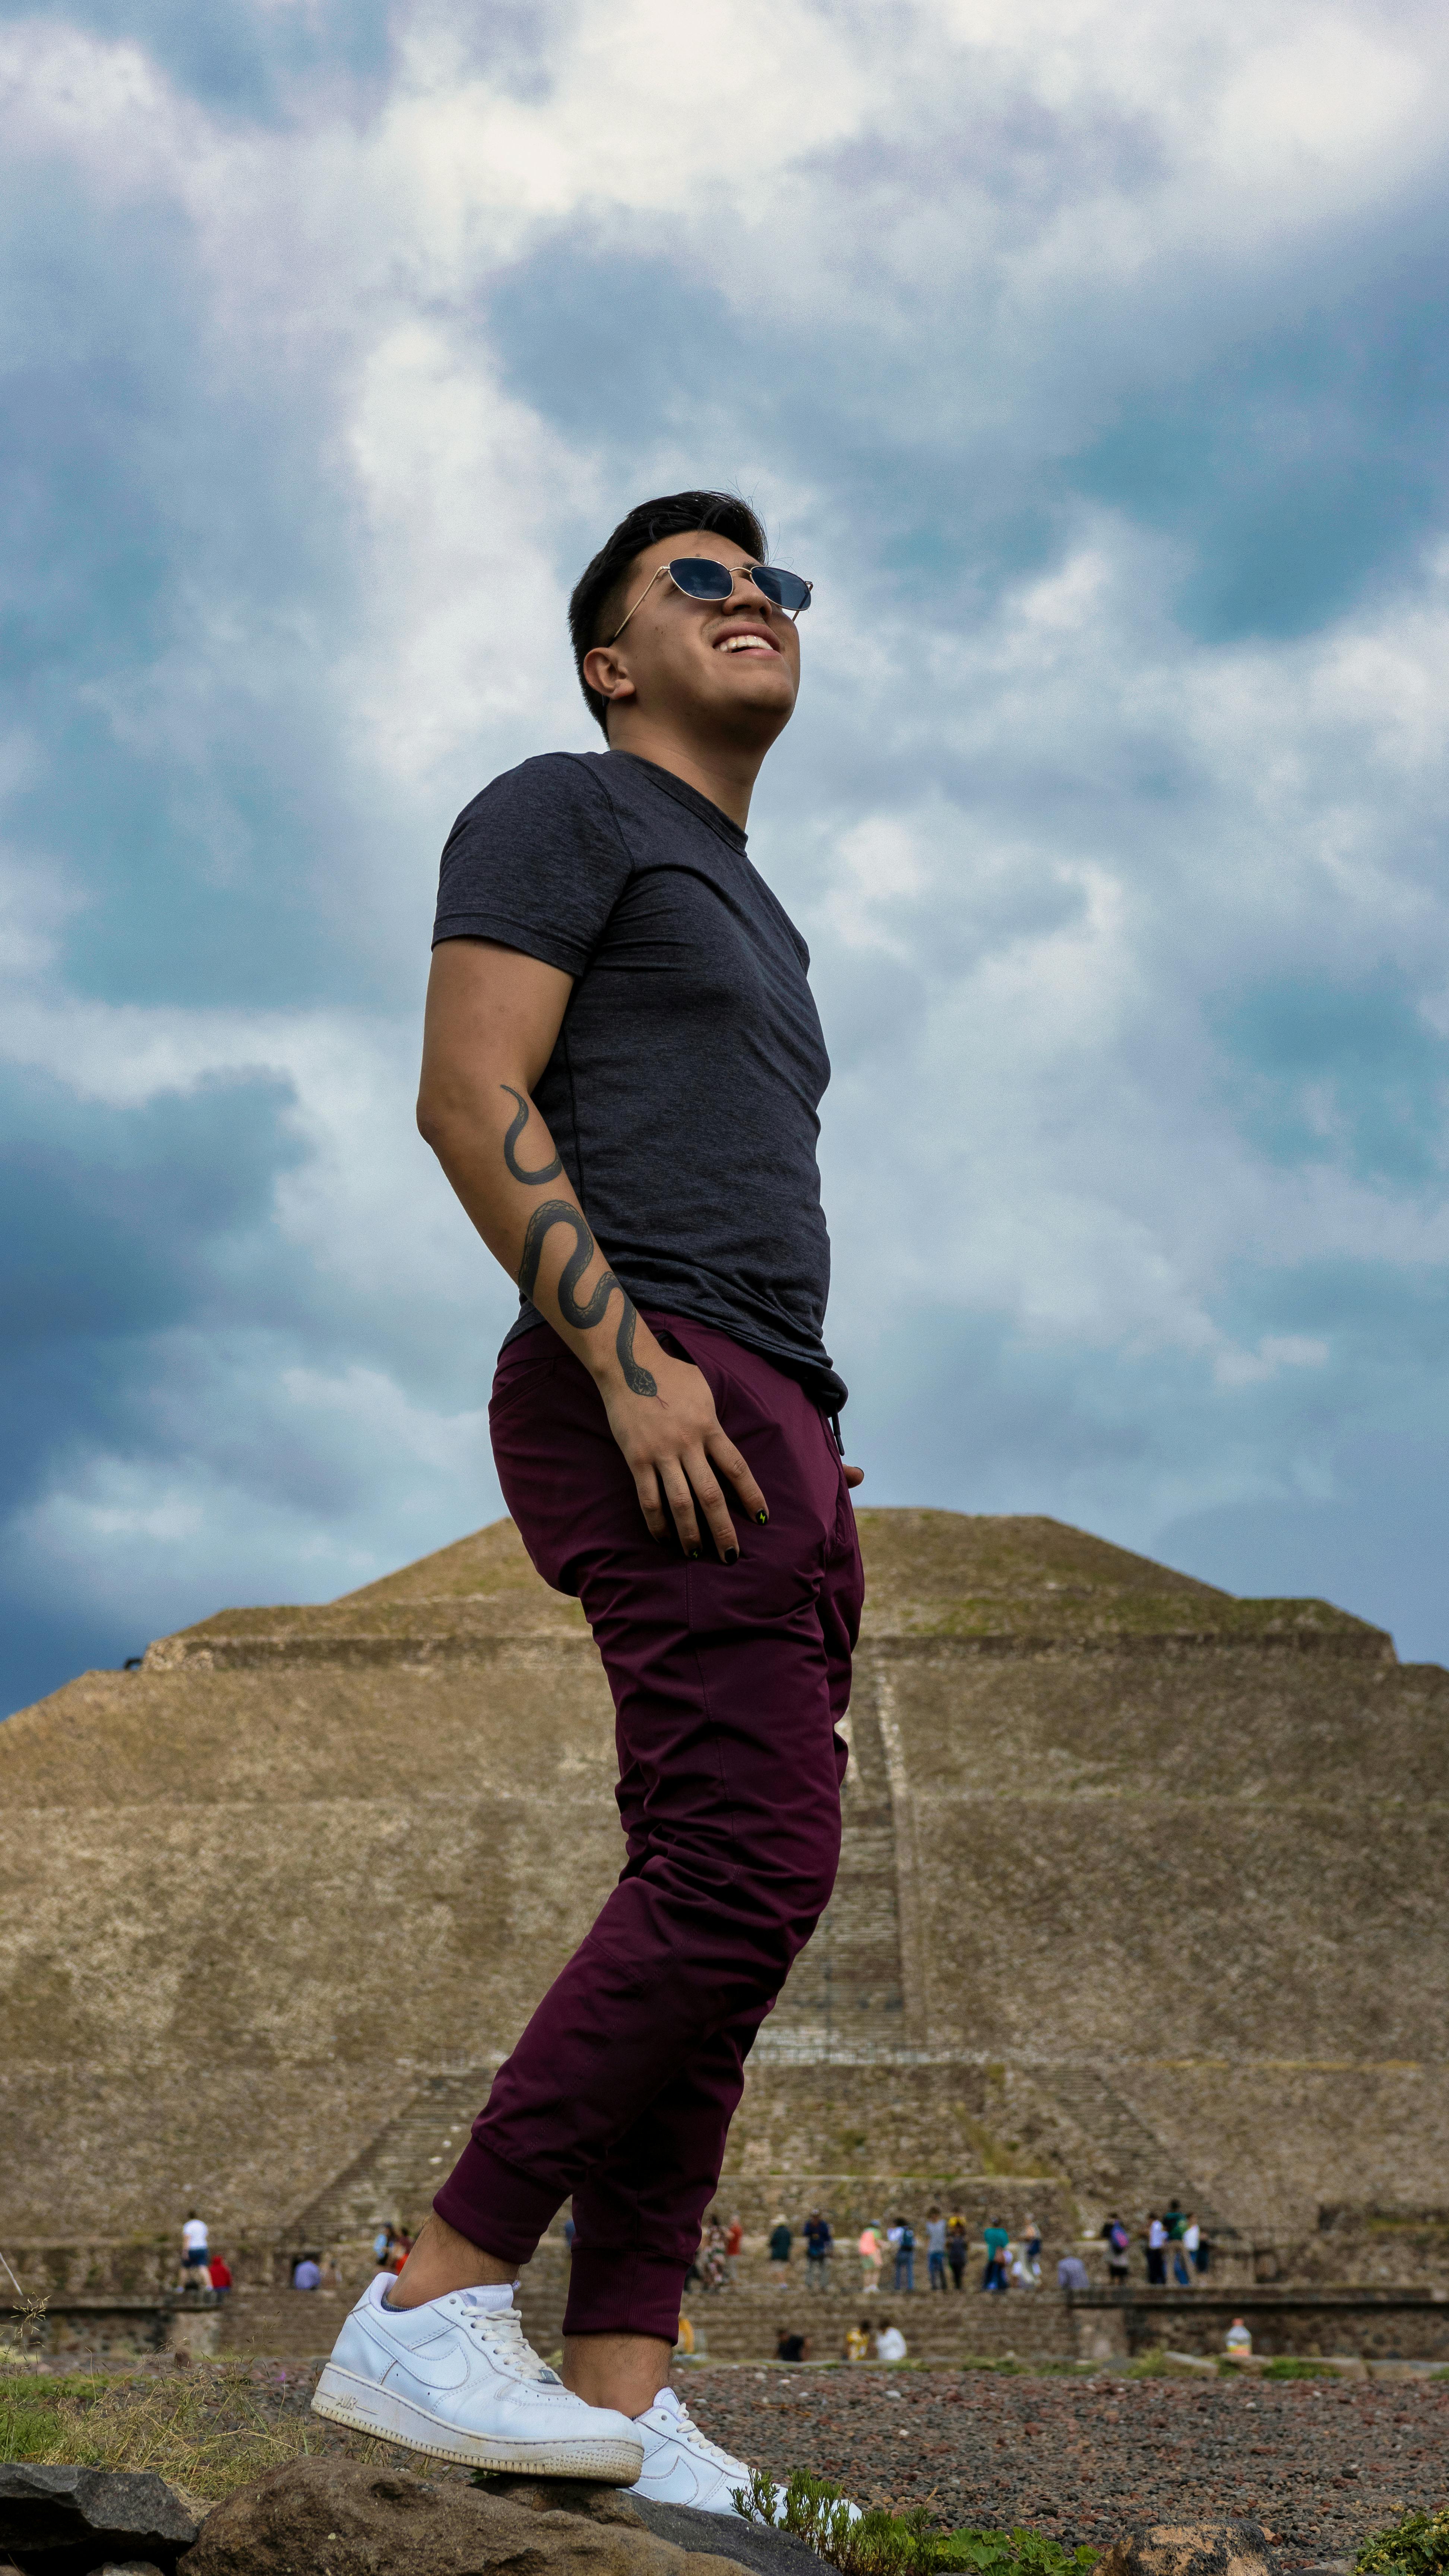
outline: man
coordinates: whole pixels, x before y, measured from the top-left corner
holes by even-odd
[[[814,2210],[807,2219],[803,2232],[806,2244],[807,2266],[806,2278],[807,2287],[823,2291],[827,2285],[827,2265],[833,2242],[832,2231],[828,2221],[819,2210]]]
[[[969,2233],[963,2212],[957,2211],[951,2214],[946,2229],[946,2254],[951,2276],[953,2291],[961,2293],[969,2248]]]
[[[946,2221],[938,2206],[932,2203],[927,2212],[928,2286],[930,2290],[946,2292],[946,2267],[947,2233]]]
[[[1116,2289],[1127,2286],[1129,2270],[1130,2238],[1129,2232],[1118,2213],[1113,2212],[1107,2219],[1098,2233],[1106,2246],[1109,2287]]]
[[[1146,2236],[1146,2262],[1148,2283],[1152,2286],[1166,2286],[1166,2259],[1167,2231],[1161,2215],[1153,2211],[1148,2217]]]
[[[207,2224],[194,2210],[188,2214],[182,2229],[182,2251],[179,2288],[191,2291],[207,2291],[211,2285],[208,2258],[209,2233]]]
[[[1069,2292],[1083,2292],[1089,2289],[1090,2283],[1085,2263],[1077,2252],[1070,2251],[1059,2259],[1057,2273],[1059,2288]]]
[[[984,2229],[983,2234],[985,2257],[981,2288],[986,2292],[1001,2293],[1007,2290],[1005,2262],[1010,2233],[999,2218]]]
[[[364,2293],[317,2388],[318,2411],[426,2452],[485,2466],[638,2483],[639,2493],[729,2513],[746,2467],[702,2439],[666,2384],[683,2280],[714,2190],[750,2044],[829,1896],[838,1860],[844,1714],[863,1586],[846,1469],[830,1425],[846,1394],[822,1342],[830,1257],[815,1165],[819,1102],[830,1073],[798,932],[747,857],[745,827],[758,768],[794,709],[807,581],[768,565],[758,520],[730,496],[689,492],[633,510],[582,575],[569,608],[579,678],[607,751],[536,758],[493,782],[459,817],[444,852],[418,1120],[474,1225],[522,1294],[495,1379],[490,1427],[503,1494],[539,1573],[584,1603],[614,1696],[627,1860],[618,1886],[515,2045],[397,2285]],[[528,2350],[511,2298],[516,2273],[570,2193],[576,2221],[561,2382]]]
[[[893,2285],[896,2292],[914,2293],[914,2266],[915,2234],[908,2221],[903,2216],[897,2218],[887,2235],[894,2252]]]

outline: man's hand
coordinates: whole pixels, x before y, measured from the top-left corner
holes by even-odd
[[[765,1498],[743,1457],[721,1428],[708,1382],[698,1367],[664,1353],[640,1318],[633,1351],[657,1383],[657,1395],[635,1395],[617,1372],[600,1384],[612,1433],[633,1475],[646,1524],[655,1540],[665,1540],[672,1520],[687,1557],[702,1555],[701,1517],[723,1564],[735,1563],[740,1549],[720,1477],[727,1478],[748,1518],[762,1525],[769,1519]]]

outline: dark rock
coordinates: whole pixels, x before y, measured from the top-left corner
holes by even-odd
[[[535,2511],[565,2510],[597,2521],[646,2527],[659,2538],[689,2553],[722,2555],[759,2576],[820,2576],[823,2561],[798,2538],[730,2515],[709,2514],[687,2506],[640,2499],[629,2490],[570,2480],[542,2480],[499,2474],[478,2478],[478,2487]]]
[[[325,2455],[291,2463],[238,2490],[208,2516],[199,2540],[181,2563],[181,2576],[379,2576],[436,2576],[444,2568],[450,2576],[741,2576],[741,2562],[727,2562],[716,2517],[692,2516],[716,2545],[708,2554],[675,2546],[626,2514],[577,2501],[574,2509],[471,2486]]]
[[[152,2472],[126,2472],[74,2466],[0,2463],[0,2545],[27,2576],[88,2576],[105,2562],[155,2565],[163,2576],[172,2576],[180,2552],[194,2542],[199,2526],[164,2480]]]
[[[826,2563],[798,2537],[761,2525],[744,2522],[737,2516],[705,2513],[689,2506],[630,2498],[631,2507],[658,2537],[690,2552],[716,2552],[762,2576],[821,2576]]]
[[[1132,2524],[1121,2530],[1099,2561],[1093,2576],[1263,2576],[1268,2563],[1268,2537],[1262,2526],[1247,2520],[1216,2523]]]

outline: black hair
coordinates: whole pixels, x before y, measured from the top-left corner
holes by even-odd
[[[722,534],[759,561],[767,559],[766,533],[753,509],[739,495],[698,489],[654,499],[637,505],[624,517],[584,571],[570,597],[569,620],[576,667],[588,708],[608,739],[607,701],[584,681],[583,664],[589,650],[608,639],[600,630],[610,623],[604,613],[638,555],[662,538],[701,531]]]

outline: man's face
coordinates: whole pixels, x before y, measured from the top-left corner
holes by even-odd
[[[794,623],[749,581],[737,578],[729,600],[693,601],[676,587],[662,567],[684,556],[705,556],[741,573],[756,560],[732,540],[706,531],[659,540],[636,558],[621,596],[617,622],[634,612],[615,646],[596,647],[585,660],[585,676],[614,706],[637,708],[642,715],[731,740],[769,745],[793,713],[799,682],[799,638]]]

